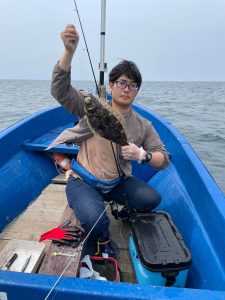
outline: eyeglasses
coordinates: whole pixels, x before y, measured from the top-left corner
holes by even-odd
[[[115,81],[116,85],[118,88],[124,90],[128,85],[129,90],[132,91],[137,91],[138,89],[138,84],[136,83],[132,83],[128,84],[126,81],[122,80],[119,80]]]

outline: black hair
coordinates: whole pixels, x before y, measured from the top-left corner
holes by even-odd
[[[126,60],[123,60],[110,71],[109,76],[109,82],[113,82],[114,83],[120,76],[125,75],[130,79],[135,81],[138,85],[138,89],[139,89],[142,83],[142,77],[140,72],[138,68],[134,62]]]

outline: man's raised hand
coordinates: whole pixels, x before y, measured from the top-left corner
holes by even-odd
[[[75,26],[71,24],[68,24],[64,30],[65,31],[61,32],[61,37],[62,39],[66,50],[72,53],[76,50],[79,40],[79,35],[77,31],[76,30]]]

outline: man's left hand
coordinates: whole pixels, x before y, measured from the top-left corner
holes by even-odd
[[[145,159],[146,152],[141,146],[140,148],[136,145],[132,143],[129,143],[129,145],[121,147],[122,151],[122,156],[123,154],[124,159],[128,160],[132,160],[143,161],[141,160]]]

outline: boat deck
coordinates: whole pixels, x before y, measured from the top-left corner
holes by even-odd
[[[73,222],[76,219],[71,209],[67,205],[67,201],[65,193],[65,179],[59,176],[53,180],[53,181],[42,193],[38,198],[29,205],[27,209],[7,226],[4,231],[0,233],[0,252],[9,241],[14,239],[34,241],[38,241],[41,234],[59,225],[64,221],[73,218]],[[111,214],[109,208],[108,213],[110,220],[110,230],[113,240],[116,244],[116,250],[118,254],[118,259],[119,267],[122,273],[123,282],[135,283],[135,279],[131,263],[128,247],[129,225],[119,220],[115,220]],[[54,260],[52,253],[57,251],[74,253],[74,248],[62,247],[57,246],[49,241],[44,241],[46,246],[44,259],[38,269],[38,272],[46,274],[59,275],[68,262],[68,257],[58,257]],[[78,248],[77,258],[75,262],[71,265],[70,269],[65,272],[64,276],[76,276],[76,272],[74,268],[74,263],[76,264],[76,270],[78,269],[81,253]]]

